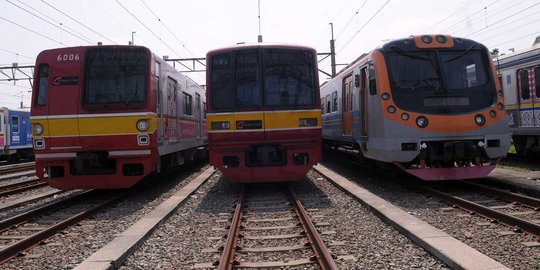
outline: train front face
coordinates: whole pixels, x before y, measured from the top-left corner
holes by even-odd
[[[440,35],[424,35],[391,42],[385,45],[373,54],[377,75],[377,103],[380,108],[378,112],[384,121],[370,123],[372,134],[368,143],[372,150],[367,152],[371,157],[393,163],[410,173],[425,180],[463,179],[485,177],[493,170],[497,161],[506,155],[510,142],[509,132],[502,92],[489,52],[485,46],[470,40]]]
[[[208,108],[207,121],[209,145],[210,164],[219,168],[231,182],[267,182],[290,181],[303,179],[307,173],[321,158],[321,122],[320,103],[315,50],[303,47],[280,45],[243,45],[235,47],[211,51],[207,55],[207,104]]]
[[[55,49],[42,52],[37,59],[31,112],[37,177],[60,189],[96,188],[101,189],[130,187],[152,171],[158,156],[155,146],[156,115],[152,106],[151,84],[155,82],[152,76],[152,55],[147,48],[133,46],[94,46]]]

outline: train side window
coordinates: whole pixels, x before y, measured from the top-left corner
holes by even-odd
[[[156,91],[160,90],[159,89],[160,70],[160,63],[156,61],[155,64],[155,71]]]
[[[193,115],[192,106],[192,96],[186,93],[182,93],[184,94],[184,114],[187,115]]]
[[[334,91],[332,94],[332,112],[336,112],[337,110],[337,98],[338,100],[337,95],[337,91]]]
[[[327,95],[326,98],[327,105],[326,106],[326,113],[330,113],[331,111],[331,104],[330,95]]]
[[[206,104],[207,103],[203,102],[203,119],[206,119]]]
[[[323,98],[325,97],[321,98],[321,114],[325,114],[325,98]]]
[[[539,98],[540,98],[540,67],[536,67],[534,70],[535,82],[535,89],[536,97]]]
[[[36,105],[38,106],[42,106],[46,105],[47,101],[48,78],[49,70],[49,65],[45,64],[43,64],[39,66],[38,83],[37,81],[38,88]]]
[[[521,99],[523,100],[527,100],[530,98],[529,81],[528,75],[529,73],[527,69],[523,69],[518,71],[519,73],[519,78],[521,94]]]
[[[11,132],[14,133],[18,133],[19,131],[19,117],[17,116],[12,116],[11,119]]]

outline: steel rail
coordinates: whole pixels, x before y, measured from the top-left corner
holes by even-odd
[[[512,202],[517,202],[525,206],[532,208],[538,212],[540,209],[540,199],[511,192],[506,191],[501,189],[491,187],[476,183],[465,181],[459,181],[463,184],[475,187],[487,194]]]
[[[8,165],[0,166],[0,174],[5,175],[3,174],[8,174],[17,172],[24,171],[35,168],[35,162],[28,162],[26,163],[16,164],[12,164]]]
[[[39,180],[35,179],[34,180],[30,180],[16,183],[8,185],[0,186],[0,197],[18,193],[29,190],[36,189],[41,187],[48,186],[48,184]]]
[[[125,195],[117,195],[94,206],[89,209],[80,212],[58,223],[43,230],[33,234],[26,238],[20,240],[14,243],[4,247],[0,251],[0,263],[3,263],[7,261],[16,256],[16,255],[37,245],[42,241],[54,235],[58,232],[78,222],[91,215],[100,209],[116,201]]]
[[[318,263],[323,270],[337,270],[338,268],[333,258],[328,249],[325,245],[323,241],[320,237],[307,212],[303,206],[299,198],[290,185],[289,190],[293,199],[294,206],[304,228],[304,230],[314,252]]]
[[[240,230],[244,205],[245,185],[242,189],[239,200],[236,204],[234,213],[225,244],[221,258],[219,262],[218,269],[221,270],[232,270],[234,265],[236,264],[234,257],[234,252],[236,248],[238,240],[238,235]]]
[[[432,193],[447,201],[460,207],[466,210],[471,211],[494,221],[500,222],[514,228],[515,229],[524,231],[537,237],[540,237],[540,224],[536,224],[520,218],[507,214],[492,209],[470,201],[428,187],[422,187],[427,191]]]

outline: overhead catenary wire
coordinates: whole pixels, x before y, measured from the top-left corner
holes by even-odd
[[[500,1],[501,0],[496,0],[496,1],[476,11],[472,14],[457,22],[447,27],[440,31],[442,33],[444,33],[448,31],[462,23],[467,21],[472,17],[484,11],[485,11],[486,8],[490,8],[491,7]]]
[[[144,5],[152,14],[159,22],[160,24],[164,26],[167,31],[176,39],[189,54],[195,58],[197,57],[189,50],[189,49],[178,37],[159,17],[146,3],[144,0],[141,0],[141,1]]]
[[[10,20],[0,16],[0,19],[4,20],[10,23],[20,27],[35,34],[47,39],[51,41],[59,44],[63,46],[65,46],[67,45],[59,41],[53,39],[49,37],[35,31],[31,29],[16,23]]]
[[[387,0],[368,21],[358,30],[357,31],[345,44],[338,52],[339,53],[345,49],[348,44],[367,26],[380,12],[390,1],[391,0]]]
[[[72,28],[67,26],[63,23],[59,21],[29,5],[20,0],[17,0],[18,2],[27,7],[38,13],[43,16],[63,27],[74,33],[75,33],[80,36],[87,40],[89,40],[95,43],[92,39],[86,36]],[[67,32],[69,31],[63,30]]]
[[[116,45],[117,43],[114,41],[108,38],[96,31],[84,24],[67,14],[61,10],[50,4],[44,0],[41,0],[41,1],[58,12],[62,14],[80,25],[87,29],[103,38]]]
[[[5,0],[9,3],[26,12],[34,16],[58,29],[59,29],[80,39],[90,44],[94,43],[82,37],[71,32],[61,28],[61,27],[56,25],[36,14],[16,4],[9,0]]]
[[[34,60],[34,58],[29,57],[19,53],[15,52],[0,48],[0,51],[5,51],[3,52],[9,53],[14,55],[23,57],[30,60]]]
[[[491,24],[468,35],[465,37],[469,37],[475,34],[484,30],[489,27],[493,26],[508,19],[521,13],[535,6],[540,5],[540,2],[537,3],[532,5],[525,8],[506,17]]]
[[[342,29],[338,34],[335,39],[336,41],[341,35],[347,28],[354,19],[359,13],[362,8],[364,7],[368,0],[365,0],[360,7],[351,18]]]
[[[120,6],[136,20],[152,34],[157,39],[174,53],[180,57],[181,57],[180,54],[173,49],[156,34],[147,26],[136,16],[128,9],[123,5],[121,4],[119,0],[115,0]]]

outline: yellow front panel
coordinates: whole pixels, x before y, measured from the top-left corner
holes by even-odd
[[[321,113],[319,109],[314,111],[301,111],[279,112],[272,112],[267,111],[265,114],[265,129],[280,129],[299,128],[299,119],[304,118],[317,118],[317,126],[321,126]]]
[[[48,131],[49,135],[55,137],[78,136],[78,134],[79,136],[77,119],[75,118],[69,118],[67,119],[49,119],[48,122],[48,129],[43,128]]]

